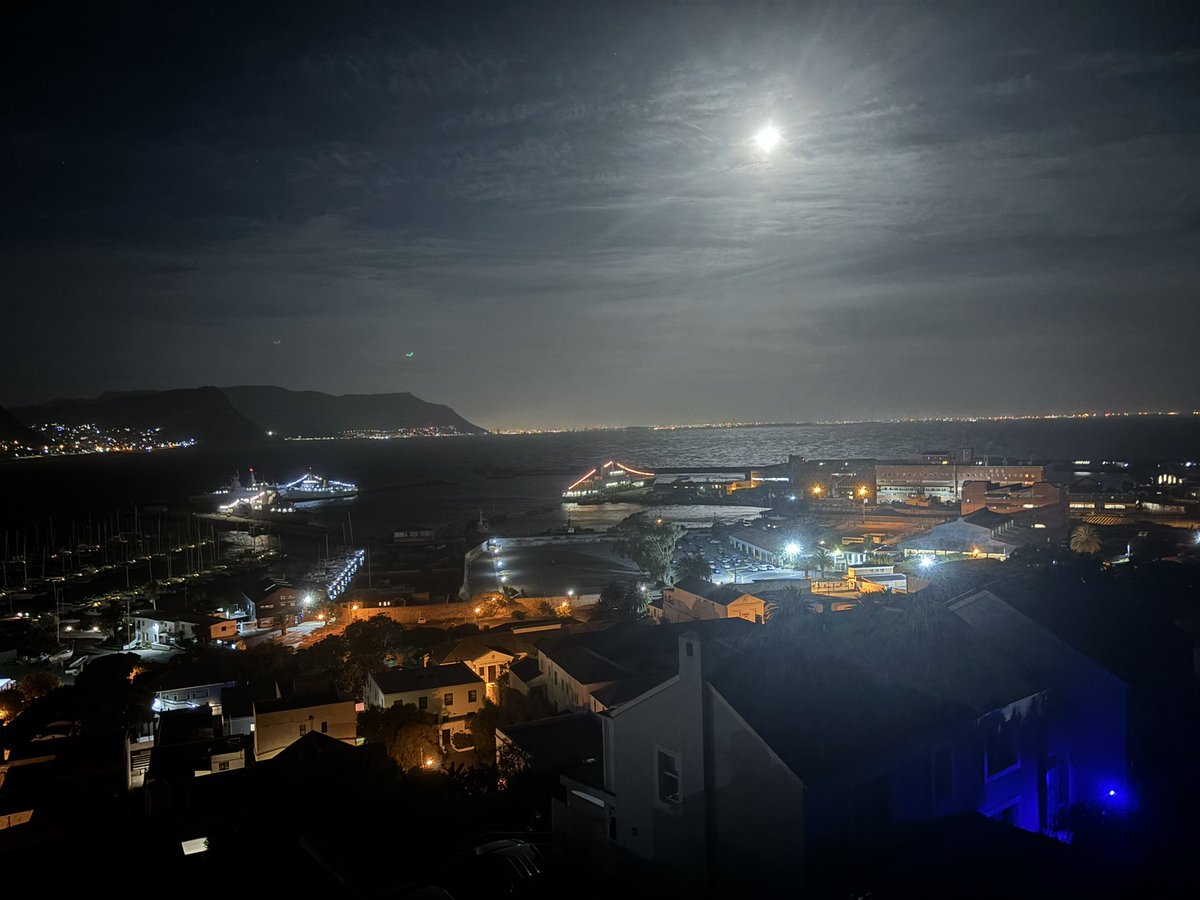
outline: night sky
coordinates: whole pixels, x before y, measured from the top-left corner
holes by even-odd
[[[277,3],[51,4],[7,3],[0,26],[0,172],[3,200],[0,222],[0,403],[7,405],[105,390],[255,383],[342,393],[409,390],[489,427],[831,419],[1103,409],[1192,409],[1200,404],[1200,13],[1196,4],[1016,3],[757,5],[750,3]],[[754,138],[770,124],[782,139],[768,152]]]

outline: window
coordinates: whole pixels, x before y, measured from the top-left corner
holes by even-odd
[[[418,708],[421,710],[428,710],[428,702],[429,698],[426,696],[420,696],[418,702]]]
[[[229,762],[218,762],[218,771],[227,771],[229,768]]]
[[[446,692],[443,697],[443,705],[447,707],[452,706],[453,702],[454,696],[452,692]]]
[[[679,757],[669,751],[656,749],[657,793],[659,802],[672,807],[679,806],[680,799]]]
[[[477,702],[477,690],[468,690],[468,702],[472,703]]]
[[[299,733],[301,736],[305,735],[307,730],[306,725],[301,724],[299,727]]]
[[[953,759],[951,747],[947,745],[934,749],[932,764],[933,802],[941,802],[950,798],[953,792]]]
[[[322,721],[321,726],[321,734],[328,734],[328,721]]]

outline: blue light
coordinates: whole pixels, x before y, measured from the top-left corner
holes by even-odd
[[[1111,797],[1115,797],[1116,793],[1115,789],[1110,789],[1108,792],[1108,796]]]

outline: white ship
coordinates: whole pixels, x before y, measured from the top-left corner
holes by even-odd
[[[358,489],[355,484],[331,480],[314,474],[311,469],[304,476],[292,482],[274,486],[279,497],[294,504],[352,497],[357,495]]]

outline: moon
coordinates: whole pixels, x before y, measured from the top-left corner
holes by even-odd
[[[753,141],[762,152],[766,153],[770,153],[779,145],[782,140],[782,135],[779,129],[772,124],[769,123],[754,135]]]

